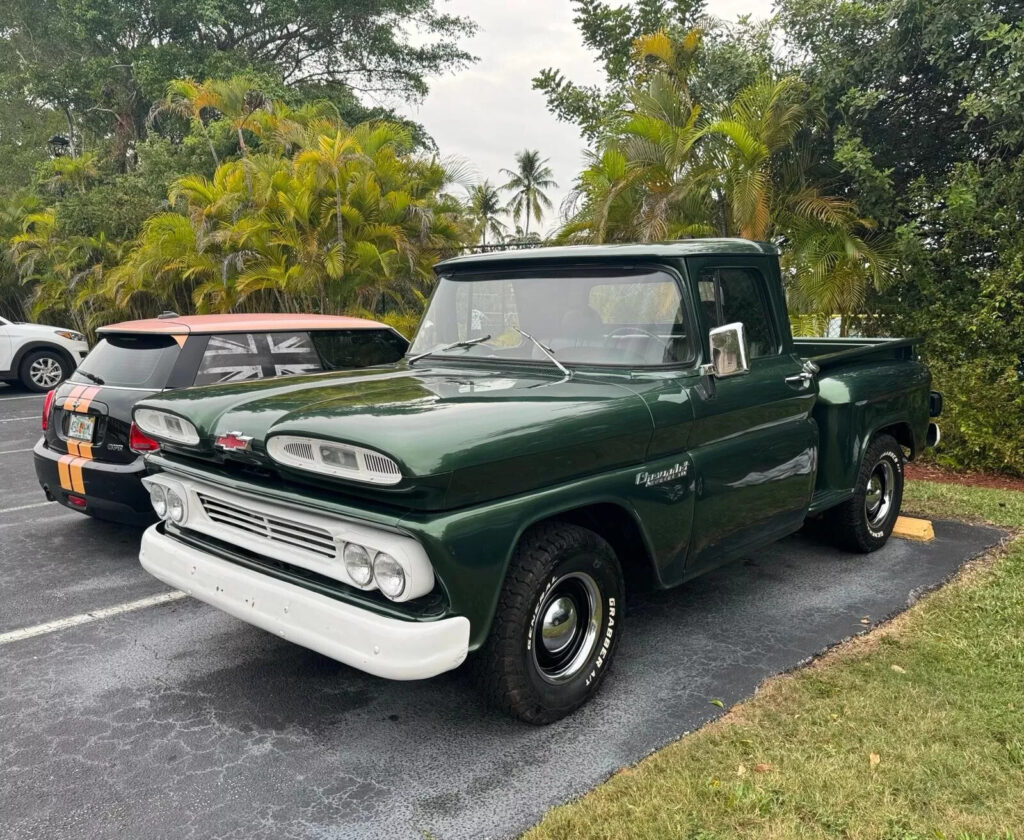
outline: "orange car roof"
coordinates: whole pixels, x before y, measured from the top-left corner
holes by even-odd
[[[357,317],[308,314],[265,313],[253,314],[202,315],[144,319],[113,324],[97,329],[98,334],[123,333],[146,333],[180,335],[244,332],[291,331],[341,329],[372,329],[389,328],[383,323]]]

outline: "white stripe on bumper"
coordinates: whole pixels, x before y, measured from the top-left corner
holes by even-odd
[[[246,568],[188,546],[158,531],[156,524],[144,532],[140,554],[141,566],[160,580],[245,621],[343,663],[381,677],[403,681],[426,678],[457,668],[467,656],[470,624],[464,616],[421,622],[388,618]]]

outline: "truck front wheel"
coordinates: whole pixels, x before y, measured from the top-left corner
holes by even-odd
[[[475,657],[478,681],[488,698],[506,713],[532,724],[548,724],[569,714],[595,694],[607,671],[621,632],[624,586],[621,568],[612,547],[598,534],[570,523],[552,522],[535,527],[525,535],[516,549],[501,595],[488,640]]]
[[[898,442],[887,433],[874,438],[869,445],[863,459],[852,498],[832,510],[828,516],[836,544],[849,551],[867,553],[881,548],[890,536],[901,508],[904,485],[904,454]]]

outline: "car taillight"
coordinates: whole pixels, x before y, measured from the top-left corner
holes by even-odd
[[[141,454],[145,454],[159,450],[159,443],[154,439],[148,436],[141,431],[133,421],[130,428],[129,443],[129,448],[134,452]]]
[[[56,391],[51,389],[47,394],[44,400],[41,423],[42,431],[48,431],[50,415]]]

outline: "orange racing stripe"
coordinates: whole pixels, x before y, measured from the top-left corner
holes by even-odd
[[[64,455],[59,458],[58,465],[59,478],[62,489],[68,491],[72,490],[72,483],[69,465],[74,458],[70,455]]]
[[[83,386],[79,385],[74,387],[65,398],[62,407],[67,410],[74,401],[80,396],[82,392],[86,390],[88,386]]]
[[[71,480],[72,490],[79,494],[84,494],[85,490],[84,485],[84,480],[82,470],[82,466],[87,460],[83,458],[74,458],[71,462],[69,466]]]
[[[73,407],[73,410],[80,413],[87,413],[92,400],[96,396],[100,389],[94,386],[88,388],[81,394],[80,394]]]

